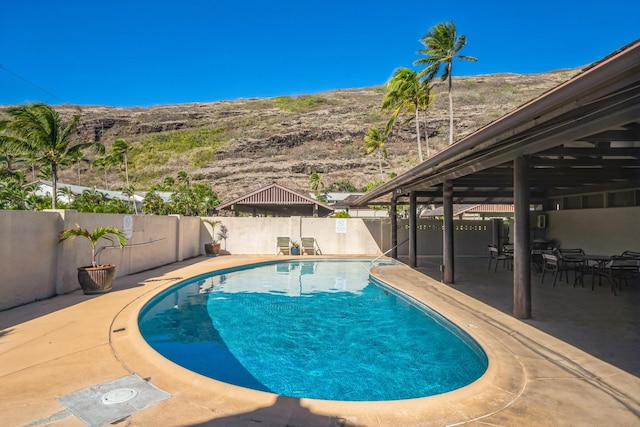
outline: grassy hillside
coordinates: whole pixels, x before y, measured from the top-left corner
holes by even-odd
[[[365,157],[362,150],[363,138],[370,127],[383,127],[388,115],[379,109],[385,93],[384,86],[347,90],[339,90],[298,97],[279,97],[267,99],[246,99],[206,103],[155,106],[147,108],[83,107],[83,120],[77,138],[101,140],[109,149],[117,138],[123,138],[134,147],[130,161],[130,172],[135,190],[145,190],[184,169],[191,177],[192,181],[210,184],[224,201],[274,182],[298,190],[307,191],[309,174],[319,172],[325,185],[340,181],[348,181],[359,187],[379,177],[377,159],[373,156]],[[580,70],[564,70],[534,75],[504,74],[454,78],[455,137],[459,139],[575,75]],[[389,157],[384,163],[384,172],[400,174],[418,163],[414,123],[406,123],[395,129],[388,142]],[[436,100],[430,109],[427,123],[431,154],[445,148],[448,140],[448,104],[445,84],[437,83],[434,88]],[[61,172],[61,180],[68,183],[105,187],[104,172],[83,165],[79,179],[77,170],[69,169]],[[112,188],[124,185],[124,174],[116,170],[110,170],[107,178],[108,186]],[[71,106],[59,106],[62,116],[69,116],[73,110]]]

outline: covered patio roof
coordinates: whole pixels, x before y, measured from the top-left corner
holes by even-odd
[[[563,197],[636,189],[632,197],[625,198],[627,204],[640,204],[640,103],[640,39],[588,67],[573,78],[464,138],[405,173],[357,199],[353,205],[386,204],[394,197],[398,203],[404,203],[411,192],[415,194],[418,203],[441,203],[443,199],[443,182],[450,182],[453,186],[453,203],[514,203],[514,160],[521,157],[528,158],[530,203],[560,203]]]

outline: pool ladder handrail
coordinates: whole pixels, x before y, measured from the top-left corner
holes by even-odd
[[[135,243],[131,244],[125,244],[122,248],[118,245],[107,245],[99,247],[96,251],[95,255],[97,260],[99,260],[99,256],[103,250],[113,249],[123,249],[141,246],[145,246],[159,242],[168,239],[165,237],[160,238],[146,242]]]
[[[375,258],[375,259],[370,262],[371,266],[379,259],[385,256],[394,249],[405,243],[409,241],[409,238],[408,238],[402,242],[397,244],[383,253],[379,256]]]

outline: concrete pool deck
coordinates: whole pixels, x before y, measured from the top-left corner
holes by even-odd
[[[625,371],[570,344],[573,326],[563,318],[550,327],[549,332],[558,331],[562,341],[531,322],[518,321],[501,309],[505,298],[498,293],[495,305],[490,300],[495,291],[489,284],[474,287],[475,299],[460,290],[469,284],[446,286],[424,274],[404,266],[374,268],[374,274],[451,319],[480,343],[488,353],[490,364],[486,374],[476,382],[460,390],[428,398],[389,402],[335,402],[289,398],[240,388],[215,381],[185,370],[160,356],[143,341],[137,329],[137,312],[154,294],[180,280],[216,269],[285,258],[269,256],[226,256],[192,259],[118,279],[111,293],[98,296],[86,296],[80,291],[0,312],[0,418],[6,426],[87,426],[57,399],[88,388],[136,374],[171,397],[123,417],[118,426],[436,426],[444,425],[517,426],[640,425],[640,378],[632,373],[635,365]],[[632,339],[619,345],[637,358],[638,306],[632,319],[603,318],[601,328]],[[608,304],[607,298],[625,298],[624,292],[615,297],[603,289],[588,292],[599,292],[593,303]],[[504,280],[499,273],[482,277],[483,282]],[[577,337],[576,343],[586,341],[586,337]],[[559,302],[567,307],[572,301]],[[565,295],[558,291],[554,297]]]

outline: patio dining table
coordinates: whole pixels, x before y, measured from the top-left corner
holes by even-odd
[[[582,267],[580,270],[580,274],[575,276],[574,284],[574,288],[578,282],[583,283],[583,279],[585,274],[593,273],[593,269],[603,267],[607,262],[611,260],[611,256],[607,255],[591,254],[577,254],[573,255],[568,255],[563,258],[566,262],[575,263],[582,263]]]

